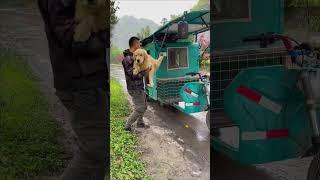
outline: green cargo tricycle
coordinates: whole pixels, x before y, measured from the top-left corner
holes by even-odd
[[[162,62],[154,77],[154,87],[145,87],[149,98],[150,99],[160,102],[160,105],[167,105],[172,106],[187,114],[208,111],[210,102],[209,95],[210,89],[210,85],[208,77],[199,73],[199,61],[203,53],[200,54],[200,46],[197,42],[197,38],[198,34],[209,30],[210,14],[208,10],[200,10],[198,11],[186,12],[181,16],[165,24],[150,36],[142,40],[142,46],[148,53],[148,54],[157,59],[161,53],[166,55]],[[209,115],[207,112],[207,119],[209,119]]]

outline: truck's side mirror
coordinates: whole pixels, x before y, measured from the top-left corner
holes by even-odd
[[[187,39],[188,37],[188,23],[185,21],[180,21],[178,24],[178,35],[180,39]]]

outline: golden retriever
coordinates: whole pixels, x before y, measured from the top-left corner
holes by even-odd
[[[140,72],[145,71],[147,71],[148,84],[146,84],[150,87],[153,87],[154,83],[153,82],[153,78],[156,71],[159,67],[164,57],[165,56],[161,56],[156,60],[148,54],[146,50],[142,49],[137,49],[133,54],[134,63],[133,68],[133,74],[136,75]]]
[[[106,30],[108,26],[107,18],[107,11],[108,9],[106,0],[77,0],[76,2],[75,15],[76,26],[74,36],[73,38],[75,42],[76,41],[82,42],[87,40],[89,39],[91,34],[94,33],[104,30]]]

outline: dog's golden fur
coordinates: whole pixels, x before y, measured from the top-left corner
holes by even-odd
[[[100,32],[98,31],[106,30],[108,25],[107,22],[107,11],[108,9],[106,0],[77,0],[76,2],[75,15],[75,19],[77,24],[75,30],[74,37],[73,37],[75,41],[79,41],[81,42],[85,41],[89,39],[91,34],[95,32]]]
[[[146,50],[142,49],[137,49],[133,54],[134,63],[133,68],[133,74],[136,75],[140,72],[145,71],[147,71],[147,77],[149,81],[148,86],[153,87],[154,83],[153,82],[153,78],[156,71],[159,67],[163,59],[163,56],[160,56],[157,61],[147,53]]]

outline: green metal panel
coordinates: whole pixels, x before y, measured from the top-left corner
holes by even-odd
[[[252,35],[259,34],[264,32],[268,32],[283,33],[283,28],[284,4],[284,0],[249,0],[249,4],[251,1],[251,20],[247,21],[239,22],[219,22],[215,23],[213,19],[214,27],[211,31],[211,36],[213,44],[213,49],[225,49],[242,48],[247,45],[242,43],[242,39],[247,36]]]
[[[148,96],[155,100],[158,100],[157,93],[157,89],[154,85],[154,87],[150,87],[148,86],[146,87],[148,92]],[[157,82],[156,78],[154,81],[154,84],[158,83]]]
[[[157,58],[159,53],[156,49],[156,45],[153,43],[149,43],[151,44],[147,44],[147,45],[143,47],[149,54],[150,55],[154,58]]]
[[[242,132],[252,132],[283,129],[289,129],[289,137],[285,138],[279,138],[259,140],[244,140],[240,139],[239,150],[239,162],[246,164],[257,164],[281,160],[298,157],[302,153],[301,150],[306,148],[311,145],[309,141],[310,138],[309,125],[305,115],[304,102],[304,98],[301,92],[296,85],[296,81],[298,77],[298,72],[293,70],[289,70],[280,65],[274,66],[249,68],[242,71],[224,91],[224,110],[233,121],[239,126],[240,132],[240,138]],[[251,101],[237,93],[237,89],[241,84],[255,91],[282,106],[281,114],[276,114],[256,103]],[[246,109],[251,111],[246,111]]]

